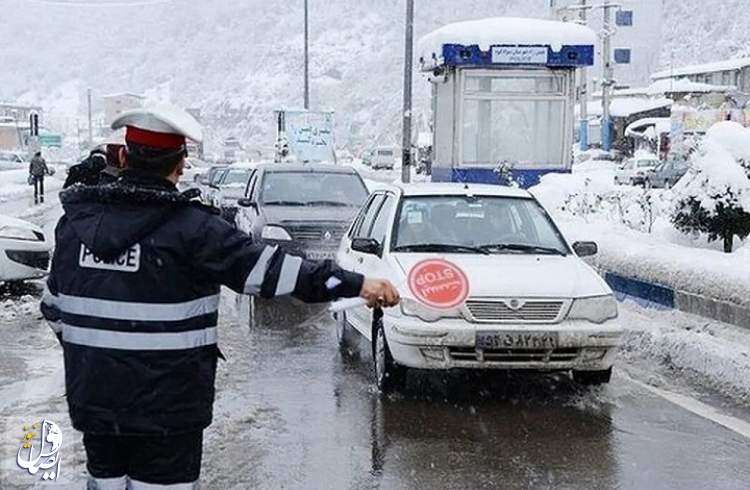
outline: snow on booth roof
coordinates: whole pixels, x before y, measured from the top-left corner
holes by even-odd
[[[560,65],[593,65],[593,49],[596,39],[594,31],[582,25],[571,23],[528,18],[496,17],[448,24],[422,37],[418,42],[417,51],[423,69],[427,70],[446,64],[444,53],[447,45],[478,46],[481,51],[490,51],[493,46],[548,46],[552,52],[559,53],[566,47],[584,47],[590,50],[590,55],[575,62],[571,62],[572,58],[567,59],[567,63],[556,63]]]

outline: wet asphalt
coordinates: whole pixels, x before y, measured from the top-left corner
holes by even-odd
[[[346,489],[517,488],[750,489],[750,440],[689,412],[640,388],[625,376],[616,376],[608,387],[591,389],[579,387],[564,375],[510,375],[506,373],[411,373],[404,392],[384,397],[375,390],[366,345],[343,354],[337,347],[333,322],[324,313],[300,325],[256,328],[247,327],[245,306],[225,305],[222,347],[228,360],[220,365],[215,420],[206,435],[203,482],[206,488],[327,488]]]

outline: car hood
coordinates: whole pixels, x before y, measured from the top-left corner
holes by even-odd
[[[447,260],[460,267],[466,273],[470,286],[470,297],[519,297],[572,298],[611,294],[611,290],[596,272],[575,255],[551,256],[504,254],[489,255],[396,253],[393,256],[405,277],[415,264],[423,260],[439,258]]]
[[[36,225],[24,220],[19,219],[4,215],[0,215],[0,227],[12,227],[25,229],[38,232],[43,233],[42,229]]]
[[[358,211],[357,207],[314,206],[264,206],[263,210],[267,223],[273,224],[275,223],[282,224],[288,222],[306,222],[310,221],[331,222],[350,222]]]

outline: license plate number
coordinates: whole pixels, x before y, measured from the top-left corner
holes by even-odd
[[[310,260],[319,260],[334,259],[335,255],[335,251],[306,251],[305,254],[306,258]]]
[[[476,347],[480,349],[554,349],[558,347],[558,335],[554,332],[477,332],[476,337]]]

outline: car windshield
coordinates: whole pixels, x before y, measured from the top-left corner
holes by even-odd
[[[425,252],[486,253],[549,254],[567,255],[569,250],[558,230],[542,207],[534,199],[496,196],[416,196],[403,199],[398,220],[395,225],[392,251],[397,252]]]
[[[329,206],[361,206],[368,196],[368,192],[362,181],[356,173],[333,172],[285,171],[273,171],[265,173],[259,200],[265,205]]]
[[[222,181],[222,185],[241,184],[246,184],[251,173],[247,170],[232,170],[227,172]]]
[[[653,167],[659,164],[659,161],[655,160],[639,160],[637,163],[637,167],[642,168],[649,167]]]

